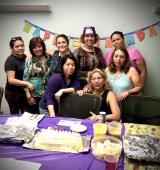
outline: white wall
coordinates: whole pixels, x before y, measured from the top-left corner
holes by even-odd
[[[0,50],[1,54],[0,71],[0,85],[5,87],[6,77],[4,70],[4,63],[6,59],[10,53],[9,45],[9,41],[12,36],[22,36],[25,42],[26,49],[26,53],[28,53],[28,45],[29,41],[32,37],[32,32],[34,31],[34,27],[28,34],[22,31],[24,24],[24,20],[28,20],[34,24],[50,31],[60,33],[64,33],[69,36],[74,36],[78,37],[80,36],[85,25],[93,25],[96,27],[96,31],[99,33],[100,37],[104,37],[109,36],[112,32],[116,30],[120,30],[126,33],[134,31],[152,24],[160,20],[160,15],[154,14],[154,9],[157,4],[160,4],[159,0],[152,0],[148,1],[142,0],[100,0],[94,3],[93,0],[67,0],[42,0],[16,0],[12,1],[6,0],[0,0],[0,4],[50,4],[52,12],[50,13],[0,13]],[[160,82],[159,73],[160,75],[160,69],[159,65],[160,61],[160,30],[157,37],[150,38],[146,32],[146,36],[143,42],[139,42],[135,37],[136,44],[134,46],[140,50],[144,56],[147,63],[148,69],[148,80],[147,85],[145,90],[145,94],[149,95],[160,96],[160,92],[159,88]],[[3,97],[2,109],[5,113],[9,112],[8,105]],[[51,39],[46,41],[47,48],[53,48]],[[101,41],[101,47],[104,53],[106,50],[104,46],[104,41]],[[71,47],[72,51],[74,49]]]

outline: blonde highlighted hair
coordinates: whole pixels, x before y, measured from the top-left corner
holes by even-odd
[[[94,89],[93,88],[91,81],[92,77],[94,73],[99,73],[99,75],[103,78],[105,82],[104,85],[104,89],[107,88],[109,88],[107,76],[107,74],[105,73],[106,72],[100,69],[97,69],[97,68],[93,70],[88,73],[87,82],[87,86],[89,94],[90,93],[92,93]]]

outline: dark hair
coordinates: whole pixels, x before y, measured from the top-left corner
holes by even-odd
[[[19,40],[23,42],[23,41],[22,37],[18,36],[16,37],[12,37],[10,40],[9,44],[10,48],[13,48],[14,44],[15,41]]]
[[[120,31],[114,31],[111,35],[110,37],[112,41],[112,39],[113,35],[117,34],[121,36],[123,40],[124,38],[124,36],[122,32]]]
[[[124,47],[116,47],[113,52],[111,56],[111,58],[109,64],[109,69],[111,73],[115,73],[116,71],[116,67],[113,61],[113,57],[116,51],[118,50],[122,51],[125,55],[125,61],[123,65],[121,67],[121,71],[124,71],[122,72],[127,73],[128,72],[131,65],[131,63],[129,55],[127,49]]]
[[[75,70],[73,74],[72,73],[71,77],[75,77],[77,74],[77,64],[76,59],[72,53],[71,53],[64,55],[61,59],[61,72],[64,77],[64,74],[63,67],[67,60],[68,59],[74,60],[73,61],[75,65]]]
[[[42,46],[43,50],[43,55],[45,55],[46,51],[46,46],[44,42],[41,37],[34,37],[30,40],[29,44],[29,48],[30,52],[32,55],[32,56],[36,56],[35,55],[33,51],[34,48],[39,44]]]
[[[86,34],[87,29],[89,29],[93,32],[92,33],[95,37],[95,45],[99,40],[100,39],[98,34],[96,32],[95,27],[91,26],[86,26],[85,28],[84,26],[83,33],[80,38],[80,40],[83,44],[84,42],[84,37]]]
[[[95,45],[99,40],[100,39],[98,34],[94,34],[95,38]],[[84,38],[85,34],[82,34],[80,38],[80,40],[83,44],[84,42]]]
[[[57,39],[60,37],[64,38],[67,42],[68,46],[69,45],[69,41],[68,37],[64,34],[59,34],[56,38],[56,45],[57,43]]]

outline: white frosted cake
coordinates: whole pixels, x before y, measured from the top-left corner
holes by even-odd
[[[44,149],[48,150],[57,151],[71,152],[74,153],[81,152],[83,149],[82,137],[81,136],[79,133],[67,131],[63,131],[50,129],[43,129],[42,131],[37,134],[35,139],[34,148],[40,149]]]

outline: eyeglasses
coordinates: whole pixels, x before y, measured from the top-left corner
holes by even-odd
[[[95,78],[91,78],[91,81],[99,80],[98,81],[104,78],[100,77],[93,77]]]
[[[11,41],[22,40],[22,37],[18,36],[19,37],[13,37],[12,36]]]

